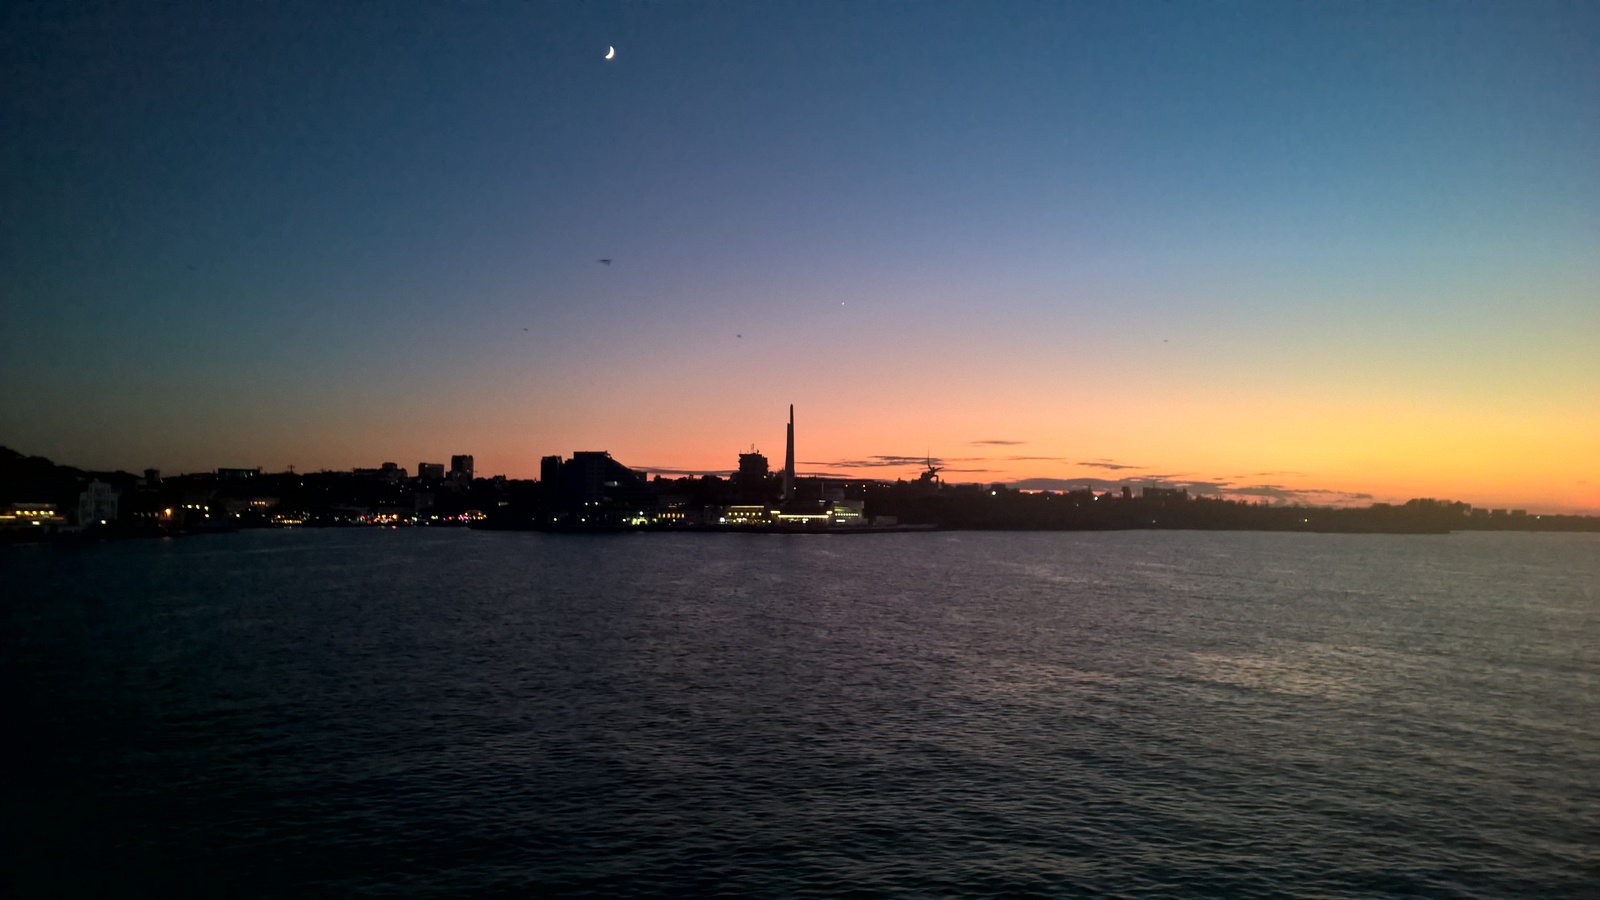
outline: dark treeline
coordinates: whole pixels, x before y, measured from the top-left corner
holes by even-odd
[[[974,485],[947,486],[935,492],[919,491],[914,484],[899,483],[868,492],[869,508],[876,514],[897,515],[902,521],[935,523],[944,528],[1041,530],[1188,529],[1398,533],[1440,533],[1470,530],[1600,531],[1600,517],[1531,515],[1476,509],[1465,502],[1417,498],[1400,505],[1383,504],[1344,508],[1264,504],[1208,497],[1191,497],[1183,490],[1147,489],[1143,492],[1019,492],[997,485],[986,487]]]
[[[42,457],[28,457],[0,447],[0,510],[33,512],[32,520],[14,518],[4,531],[6,540],[25,540],[71,533],[107,537],[223,531],[241,528],[295,525],[316,526],[394,524],[462,525],[485,518],[489,509],[526,504],[536,484],[502,479],[407,478],[403,470],[390,468],[350,471],[264,473],[249,468],[162,477],[152,470],[142,476],[120,471],[102,472],[57,465]],[[102,500],[92,511],[85,498],[92,495]]]

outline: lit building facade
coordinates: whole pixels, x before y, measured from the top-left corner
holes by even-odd
[[[105,482],[94,480],[89,482],[79,494],[77,514],[77,524],[81,527],[107,525],[116,521],[118,514],[118,499],[120,492]]]

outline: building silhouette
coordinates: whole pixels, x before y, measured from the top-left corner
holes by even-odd
[[[764,455],[752,449],[752,452],[739,454],[738,470],[733,478],[736,495],[740,503],[763,503],[769,499],[769,485],[771,474],[768,460]]]
[[[576,527],[596,527],[641,524],[649,520],[656,505],[656,498],[643,475],[628,468],[603,451],[576,451],[568,461],[549,455],[541,460],[541,483],[548,520],[555,524]]]

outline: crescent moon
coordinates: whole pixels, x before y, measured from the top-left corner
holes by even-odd
[[[609,60],[615,57],[615,51],[613,46],[608,46],[608,50],[603,59]]]

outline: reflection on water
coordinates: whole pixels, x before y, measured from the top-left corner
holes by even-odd
[[[1600,541],[1589,535],[1384,536],[1205,533],[560,536],[426,531],[268,532],[83,548],[3,548],[8,587],[0,661],[20,757],[8,774],[6,868],[21,893],[474,894],[1037,894],[1141,892],[1252,896],[1313,895],[1590,896],[1597,869],[1600,750]]]

